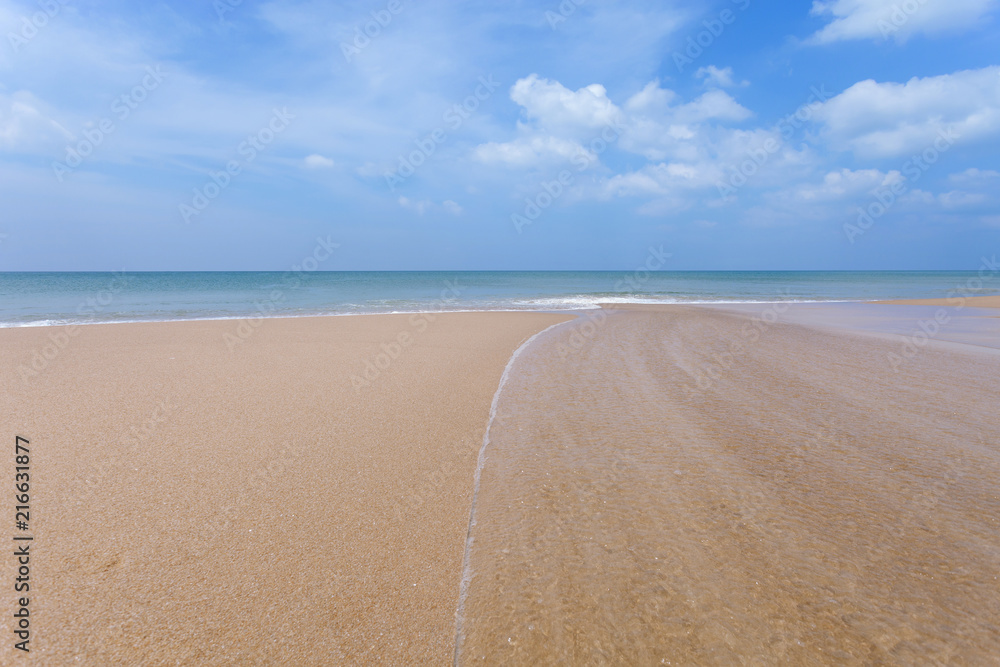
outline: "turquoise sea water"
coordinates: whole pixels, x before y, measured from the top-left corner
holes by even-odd
[[[250,272],[0,273],[0,327],[84,323],[464,310],[571,310],[593,308],[602,302],[637,303],[744,303],[778,301],[840,301],[903,298],[944,297],[959,290],[965,296],[1000,294],[1000,275],[980,280],[975,272],[675,272],[638,270],[618,272]]]

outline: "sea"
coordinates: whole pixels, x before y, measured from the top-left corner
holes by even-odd
[[[1000,294],[1000,277],[984,279],[972,271],[812,272],[650,271],[642,267],[628,271],[341,272],[0,272],[0,327],[155,321],[484,310],[553,311],[594,309],[601,303],[691,304],[702,303],[826,302]]]

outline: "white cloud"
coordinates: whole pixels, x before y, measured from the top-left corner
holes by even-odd
[[[1000,178],[1000,172],[992,170],[983,170],[976,168],[968,168],[965,171],[949,175],[948,180],[953,183],[961,185],[983,186]]]
[[[783,191],[778,196],[790,201],[795,200],[803,203],[836,201],[855,198],[881,188],[885,188],[904,179],[896,169],[887,173],[876,169],[849,170],[845,168],[838,171],[829,172],[825,175],[822,182],[817,184],[805,183]]]
[[[820,180],[802,180],[773,191],[765,191],[761,197],[761,204],[744,209],[741,222],[752,227],[768,228],[797,225],[806,222],[814,222],[832,220],[850,220],[855,217],[858,206],[872,201],[875,194],[905,180],[902,174],[895,170],[885,172],[875,169],[854,170],[844,168],[825,173]],[[911,192],[897,198],[897,203],[903,203],[914,197]],[[899,211],[906,207],[900,206]]]
[[[973,193],[955,190],[943,193],[938,196],[938,200],[944,209],[957,209],[978,206],[987,202],[989,198],[983,193]]]
[[[746,165],[753,163],[752,177],[754,185],[764,187],[787,183],[788,179],[810,173],[814,157],[807,149],[800,150],[780,144],[780,134],[770,130],[722,130],[700,136],[683,151],[677,151],[673,159],[645,166],[637,170],[613,176],[601,182],[594,192],[600,198],[623,197],[654,197],[660,200],[643,206],[638,212],[657,215],[692,204],[691,195],[699,191],[710,193],[710,202],[721,202],[722,192],[721,185],[730,183],[732,175],[739,169],[751,174]],[[754,162],[750,155],[768,155],[762,163]],[[762,149],[764,145],[777,146],[776,152],[768,153]]]
[[[894,170],[886,172],[875,169],[841,169],[825,174],[821,181],[804,182],[762,194],[763,205],[749,208],[744,215],[743,222],[753,226],[793,225],[803,221],[820,221],[841,218],[847,220],[857,216],[860,207],[864,207],[892,193],[891,215],[904,218],[908,217],[941,223],[954,222],[961,219],[977,219],[981,224],[988,225],[987,218],[998,209],[997,184],[998,173],[973,169],[948,177],[948,181],[959,182],[968,187],[935,193],[931,188],[914,188],[902,172]]]
[[[673,118],[682,122],[698,123],[710,120],[742,121],[754,115],[750,111],[738,103],[726,93],[720,90],[712,90],[705,93],[693,101],[677,108]]]
[[[493,142],[481,145],[476,148],[474,154],[476,158],[485,163],[498,163],[516,167],[528,167],[557,162],[568,162],[576,155],[590,155],[578,142],[551,136],[522,137],[510,142],[502,143]]]
[[[573,199],[634,197],[647,199],[637,212],[657,216],[691,206],[708,190],[712,199],[719,198],[720,185],[753,155],[765,154],[765,165],[753,164],[756,185],[785,184],[790,174],[809,174],[813,158],[810,150],[785,146],[778,129],[743,129],[726,126],[749,119],[753,114],[722,89],[713,88],[685,103],[676,92],[663,88],[657,80],[650,82],[619,106],[607,96],[605,87],[593,84],[574,92],[558,83],[532,76],[515,83],[511,97],[524,108],[527,120],[516,125],[519,136],[507,142],[492,142],[478,146],[473,153],[480,162],[507,165],[523,169],[544,166],[550,170],[560,166],[594,170],[595,176],[588,186],[573,188]],[[608,165],[615,165],[615,156],[600,162],[609,146],[616,153],[640,155],[648,161],[619,174],[608,173]],[[731,70],[714,69],[710,76],[732,79]],[[599,137],[611,127],[614,138]]]
[[[860,81],[816,109],[814,117],[824,124],[826,137],[834,149],[850,149],[862,157],[880,157],[902,155],[931,147],[942,131],[949,130],[958,142],[968,142],[1000,134],[1000,67],[993,66],[982,69],[961,71],[946,75],[912,79],[906,83],[878,83],[872,80]]]
[[[993,0],[911,0],[904,2],[897,0],[815,0],[811,10],[811,15],[831,18],[830,22],[809,39],[810,44],[825,44],[844,40],[865,39],[893,39],[901,42],[916,34],[932,35],[974,27],[978,21],[995,7]]]
[[[456,216],[460,216],[463,212],[463,208],[457,203],[451,200],[445,200],[442,204],[443,208],[448,212]]]
[[[418,215],[422,215],[433,206],[433,202],[426,200],[421,200],[415,201],[403,196],[401,196],[398,201],[401,207],[405,209],[415,211]]]
[[[473,151],[476,158],[485,163],[501,163],[521,168],[578,161],[589,166],[597,166],[597,157],[585,147],[603,135],[613,136],[610,142],[623,150],[645,156],[649,160],[690,161],[705,153],[699,146],[711,140],[712,128],[720,122],[741,121],[751,116],[750,112],[722,90],[710,90],[688,103],[676,104],[678,97],[673,91],[661,88],[657,80],[648,84],[619,107],[609,99],[603,86],[593,84],[573,92],[561,85],[533,75],[517,82],[512,88],[511,97],[525,109],[529,121],[518,125],[519,137],[507,142],[493,142],[480,145]]]
[[[709,144],[726,140],[727,136],[740,130],[719,130],[715,127],[722,122],[739,122],[753,115],[722,90],[712,90],[685,104],[673,105],[677,97],[673,91],[660,89],[657,82],[652,82],[626,102],[625,107],[628,112],[623,122],[625,130],[619,144],[623,149],[657,161],[669,159],[691,161],[708,151],[713,151]]]
[[[655,80],[650,82],[640,91],[628,99],[625,104],[625,108],[628,112],[637,113],[665,113],[677,98],[677,94],[672,90],[660,88],[659,81]]]
[[[620,113],[618,109],[607,96],[606,88],[599,84],[591,84],[574,92],[559,83],[540,78],[535,73],[516,82],[510,92],[510,98],[524,109],[528,118],[537,121],[540,127],[549,130],[584,128],[594,129],[603,127],[613,123]]]
[[[380,166],[374,162],[368,161],[355,169],[355,173],[365,178],[379,177],[383,176],[385,172],[390,170],[390,168]]]
[[[318,154],[311,154],[304,159],[305,167],[311,169],[326,168],[333,167],[335,163],[332,159],[326,157]]]
[[[998,198],[1000,191],[1000,172],[975,168],[969,168],[962,172],[949,175],[947,182],[959,187],[953,190],[940,194],[937,199],[945,209],[966,209],[970,208],[991,212],[996,211],[1000,202]]]
[[[11,151],[66,144],[74,139],[74,135],[61,125],[47,116],[43,111],[44,105],[28,91],[20,91],[8,96],[0,93],[0,150]]]
[[[730,67],[720,69],[712,65],[699,68],[694,75],[700,79],[704,79],[703,84],[710,87],[712,86],[724,88],[737,85],[734,79],[733,69]],[[748,85],[748,81],[742,81],[739,85],[743,86]]]

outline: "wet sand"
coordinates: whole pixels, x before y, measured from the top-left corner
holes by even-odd
[[[952,298],[937,299],[898,300],[892,301],[877,301],[872,303],[899,305],[917,305],[947,307],[962,306],[972,308],[1000,308],[1000,295],[991,296],[969,297],[962,295],[958,295]]]
[[[622,308],[544,333],[524,352],[505,386],[492,427],[476,508],[459,639],[461,664],[995,664],[1000,651],[1000,421],[1000,352],[972,345],[945,347],[933,341],[894,371],[889,360],[896,342],[830,329],[784,324],[766,304],[756,314],[692,307]]]
[[[2,424],[12,460],[15,433],[29,438],[32,470],[31,654],[14,655],[12,628],[14,557],[2,558],[3,601],[1,663],[46,665],[285,664],[444,664],[452,660],[455,610],[476,458],[500,375],[520,341],[566,317],[540,314],[440,314],[433,322],[390,316],[266,320],[257,329],[239,329],[236,321],[83,326],[37,375],[22,379],[18,366],[30,367],[33,349],[41,353],[64,328],[0,329]],[[411,341],[368,387],[353,388],[350,375],[363,376],[365,359],[378,363],[379,346],[406,333]],[[11,466],[3,478],[13,485]]]

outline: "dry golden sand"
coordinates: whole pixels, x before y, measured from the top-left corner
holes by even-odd
[[[1000,295],[993,296],[969,297],[957,297],[949,299],[927,299],[905,300],[877,301],[872,303],[877,303],[899,305],[953,306],[960,305],[971,308],[1000,308]]]
[[[64,328],[0,329],[2,432],[11,446],[3,465],[12,466],[14,434],[29,437],[31,456],[31,655],[14,654],[12,627],[14,557],[2,558],[2,663],[36,664],[443,664],[451,661],[456,606],[476,459],[495,390],[510,355],[527,337],[567,317],[538,313],[441,314],[424,329],[405,315],[268,320],[231,351],[223,336],[238,332],[234,321],[81,326],[36,376],[21,375]],[[353,389],[349,376],[361,374],[383,344],[406,332],[413,341],[370,386]],[[12,514],[13,492],[5,509]]]

